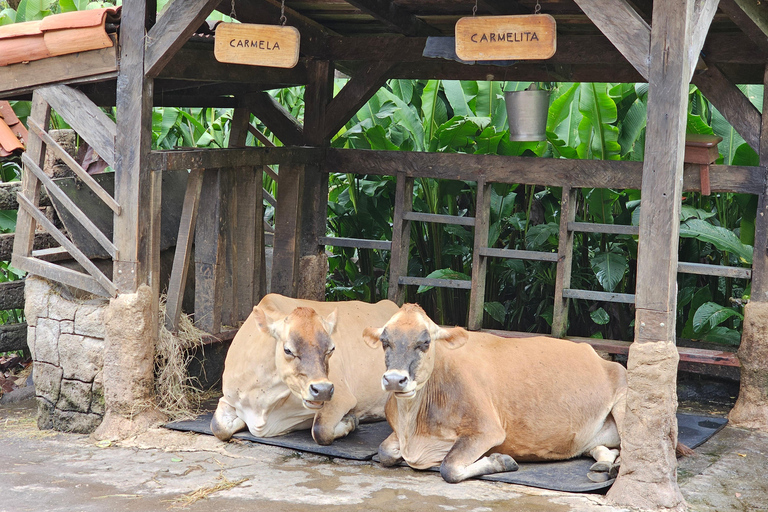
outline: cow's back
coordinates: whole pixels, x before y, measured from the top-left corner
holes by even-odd
[[[438,379],[461,380],[461,400],[477,404],[477,414],[498,414],[500,422],[507,433],[507,440],[494,451],[507,453],[520,460],[542,460],[567,458],[577,455],[598,431],[626,386],[625,370],[620,364],[607,361],[599,357],[591,346],[550,337],[502,338],[484,333],[469,332],[469,342],[457,350],[442,349],[438,353],[438,359],[443,358]]]

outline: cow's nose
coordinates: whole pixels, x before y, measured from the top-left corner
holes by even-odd
[[[407,386],[410,380],[408,375],[400,372],[388,371],[382,376],[382,386],[385,391],[403,391]]]
[[[334,387],[333,383],[329,382],[318,382],[310,384],[309,391],[313,401],[328,401],[332,398],[334,391]]]

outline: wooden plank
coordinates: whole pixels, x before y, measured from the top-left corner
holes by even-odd
[[[18,268],[17,259],[21,257],[28,257],[33,249],[35,234],[35,222],[32,216],[22,213],[17,219],[13,249],[12,264]],[[18,197],[25,196],[36,208],[39,204],[41,184],[34,174],[25,171],[22,175],[22,189]],[[40,95],[36,93],[33,96],[29,119],[34,119],[43,129],[49,125],[51,108]],[[32,135],[27,142],[25,157],[38,166],[44,166],[46,154],[46,147],[40,138]]]
[[[691,27],[690,41],[688,47],[689,69],[688,75],[688,80],[690,80],[699,61],[702,48],[709,31],[710,26],[718,7],[720,0],[698,0],[694,6],[693,21]]]
[[[627,225],[590,223],[569,221],[567,225],[568,230],[577,232],[600,233],[608,234],[631,235],[638,235],[640,227]]]
[[[392,242],[383,240],[372,240],[341,237],[320,237],[319,242],[323,245],[328,246],[380,250],[391,251]]]
[[[275,207],[277,203],[276,199],[269,193],[266,189],[262,188],[262,198],[268,202],[271,206]]]
[[[20,279],[22,280],[10,281],[0,283],[0,310],[19,309],[24,309],[25,297],[24,293],[25,285],[25,279]]]
[[[682,194],[682,181],[689,84],[687,47],[694,1],[654,4],[646,145],[643,173],[643,206],[641,210],[637,269],[635,342],[666,342],[675,340],[680,198]]]
[[[651,45],[651,28],[630,5],[626,0],[575,0],[575,2],[590,19],[644,78],[648,79]]]
[[[298,282],[299,256],[299,242],[298,238],[299,228],[298,223],[303,191],[303,174],[300,169],[293,165],[285,165],[280,167],[280,182],[278,192],[278,203],[275,212],[275,235],[273,245],[275,258],[273,260],[271,280],[271,291],[295,298]]]
[[[521,5],[519,1],[515,0],[478,0],[478,5],[480,9],[494,15],[509,15],[530,14],[531,10]]]
[[[429,25],[422,20],[410,13],[406,11],[390,0],[347,0],[347,3],[356,7],[385,25],[388,29],[402,34],[408,36],[437,36],[442,35],[442,32],[436,28]]]
[[[408,262],[411,237],[411,224],[405,217],[407,213],[412,212],[413,190],[413,179],[407,178],[403,172],[396,174],[396,183],[395,202],[393,211],[392,238],[390,261],[390,271],[388,289],[388,299],[401,306],[405,298],[405,291],[400,285],[400,278],[406,276],[408,272]]]
[[[32,119],[28,120],[29,129],[42,139],[49,148],[53,149],[57,156],[67,164],[70,168],[97,196],[103,200],[106,205],[118,215],[120,214],[120,207],[110,194],[106,192],[96,180],[82,168],[72,156],[65,150],[44,130]]]
[[[538,251],[520,250],[491,248],[484,248],[480,250],[481,256],[490,257],[512,259],[517,259],[537,261],[557,262],[559,257],[557,253],[553,253]]]
[[[334,136],[384,84],[394,65],[394,62],[376,61],[370,61],[365,63],[329,103],[324,121],[324,134],[328,137]]]
[[[276,25],[232,23],[219,23],[216,28],[214,55],[218,61],[235,64],[284,68],[293,68],[299,61],[300,34],[296,27]]]
[[[398,284],[403,285],[408,285],[427,286],[457,289],[463,289],[470,290],[472,281],[466,280],[440,279],[405,276],[401,276],[398,280]]]
[[[764,69],[764,79],[765,85],[763,99],[763,113],[762,117],[759,158],[764,172],[764,187],[758,198],[755,225],[755,241],[753,251],[751,296],[753,300],[761,302],[768,302],[768,114],[768,65]]]
[[[62,84],[71,83],[99,82],[114,79],[117,73],[117,45],[113,47],[50,58],[41,60],[0,67],[0,97],[6,97],[13,98],[36,89],[43,85],[54,83]]]
[[[681,273],[716,276],[743,279],[751,279],[754,270],[747,268],[735,267],[716,265],[711,265],[698,263],[678,262],[678,272]]]
[[[467,61],[522,60],[542,60],[551,58],[555,53],[557,32],[555,19],[547,14],[500,16],[469,16],[460,18],[455,25],[455,51],[458,58]]]
[[[451,225],[472,226],[476,226],[476,219],[472,217],[465,217],[449,215],[435,214],[415,212],[405,212],[403,218],[406,220]]]
[[[301,145],[304,140],[303,126],[291,115],[285,107],[281,105],[271,96],[264,92],[259,92],[248,96],[246,101],[256,117],[263,122],[276,137],[285,145]]]
[[[487,257],[482,254],[480,250],[488,248],[491,201],[491,185],[487,184],[483,180],[479,180],[477,184],[475,220],[473,248],[472,271],[467,328],[471,330],[480,330],[482,326],[486,288],[487,268]]]
[[[531,158],[510,156],[362,150],[329,148],[326,152],[325,171],[347,173],[359,169],[366,174],[397,176],[398,171],[414,178],[429,177],[439,179],[473,181],[483,175],[488,182],[531,184],[559,187],[568,185],[574,188],[603,188],[640,189],[642,179],[642,162]],[[710,179],[712,191],[762,194],[764,184],[762,168],[757,167],[711,165],[710,170]],[[698,164],[686,165],[683,177],[683,191],[700,191],[700,185]]]
[[[249,147],[247,148],[224,148],[216,149],[208,148],[152,151],[149,160],[149,165],[154,169],[160,171],[186,171],[190,169],[199,168],[245,167],[258,165],[300,163],[316,160],[320,157],[320,152],[312,148],[302,148],[278,147],[274,148],[258,147]]]
[[[57,247],[45,249],[35,250],[32,251],[32,257],[41,259],[45,261],[53,262],[60,261],[71,260],[72,256],[62,247]]]
[[[117,289],[113,283],[102,273],[90,259],[86,256],[50,221],[24,196],[20,196],[19,199],[21,208],[28,214],[34,218],[36,222],[55,238],[58,243],[71,254],[74,259],[88,272],[104,290],[106,295],[115,297],[117,293]]]
[[[221,331],[222,319],[223,283],[225,266],[224,261],[225,254],[222,227],[226,210],[222,210],[223,184],[226,180],[219,169],[206,169],[204,171],[195,236],[195,325],[206,332],[215,333]]]
[[[561,217],[559,229],[558,256],[554,297],[552,331],[552,335],[559,338],[567,336],[569,305],[569,299],[563,295],[564,289],[570,289],[573,255],[574,231],[571,226],[574,222],[577,209],[578,189],[566,186],[562,188],[561,199]]]
[[[636,301],[634,294],[628,294],[586,290],[567,289],[563,289],[563,298],[574,299],[589,300],[607,302],[613,302],[630,304],[634,304]]]
[[[251,124],[249,124],[248,131],[260,142],[267,147],[275,147],[274,143],[269,139],[268,139],[266,135],[260,131],[254,126]]]
[[[186,285],[194,237],[194,230],[196,225],[200,194],[202,187],[203,169],[194,169],[190,173],[185,194],[171,274],[168,286],[166,307],[165,326],[171,332],[177,331],[181,312],[182,302]]]
[[[738,367],[740,364],[735,353],[713,350],[677,346],[677,348],[681,362],[692,362],[717,365]],[[571,341],[590,344],[596,350],[616,354],[620,354],[625,355],[629,353],[629,348],[632,342],[628,342],[613,340],[604,340],[592,338],[574,337],[569,337]]]
[[[92,276],[77,271],[35,258],[19,256],[13,266],[17,268],[39,276],[101,296],[108,297],[112,297]]]
[[[173,0],[164,7],[157,22],[147,33],[147,46],[145,52],[145,59],[144,72],[147,77],[154,78],[201,25],[221,0]]]
[[[21,350],[28,350],[27,337],[27,323],[19,323],[17,324],[10,324],[0,325],[0,353]]]
[[[708,63],[707,69],[693,76],[692,81],[721,113],[734,128],[755,151],[759,152],[759,143],[761,124],[761,114],[751,102],[720,70],[716,65]]]
[[[741,0],[720,0],[719,7],[750,39],[761,51],[763,55],[768,54],[768,8],[763,4],[757,2]]]
[[[53,180],[46,175],[32,160],[26,153],[21,156],[26,170],[31,171],[34,175],[46,188],[51,196],[55,197],[69,212],[108,253],[115,259],[119,252],[115,246],[103,233],[82,211],[56,184]],[[22,200],[20,195],[19,199],[20,205]],[[34,205],[36,211],[37,205]]]
[[[86,140],[107,163],[114,168],[116,164],[115,148],[116,124],[82,92],[65,85],[53,85],[41,88],[38,91],[43,98],[82,138]]]

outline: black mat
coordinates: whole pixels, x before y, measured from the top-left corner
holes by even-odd
[[[386,422],[363,424],[348,436],[335,442],[329,446],[316,445],[308,429],[277,437],[262,438],[251,435],[247,430],[234,435],[235,438],[312,453],[355,460],[371,460],[378,450],[379,444],[392,432]],[[594,461],[589,458],[579,458],[566,461],[539,463],[521,463],[517,471],[484,476],[479,478],[484,480],[499,481],[565,492],[594,492],[611,486],[613,479],[602,483],[591,482],[586,475]],[[724,418],[677,413],[679,441],[691,448],[696,448],[725,426],[728,421]],[[194,432],[211,435],[210,424],[212,413],[208,412],[192,420],[172,422],[164,426],[169,429]]]

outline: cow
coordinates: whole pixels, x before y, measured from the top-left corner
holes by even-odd
[[[517,461],[553,461],[588,455],[595,459],[588,476],[594,481],[605,481],[616,474],[626,398],[626,371],[622,365],[602,359],[591,346],[549,337],[505,338],[482,332],[469,332],[460,327],[443,328],[434,323],[417,304],[406,304],[381,328],[368,327],[362,335],[370,346],[384,348],[386,369],[381,379],[382,388],[391,393],[386,406],[386,418],[394,432],[379,446],[379,458],[383,466],[395,465],[402,460],[415,469],[424,469],[439,465],[442,477],[451,484],[476,476],[517,470]]]
[[[361,334],[364,327],[384,324],[398,309],[397,305],[387,300],[372,304],[355,301],[332,303],[288,298],[277,294],[268,294],[256,306],[236,335],[227,354],[222,379],[223,394],[211,422],[211,430],[221,441],[228,441],[233,434],[247,427],[254,436],[271,437],[310,427],[313,438],[318,444],[327,445],[357,428],[359,422],[383,420],[387,393],[380,388],[380,376],[386,370],[380,351],[370,348],[363,342]]]

